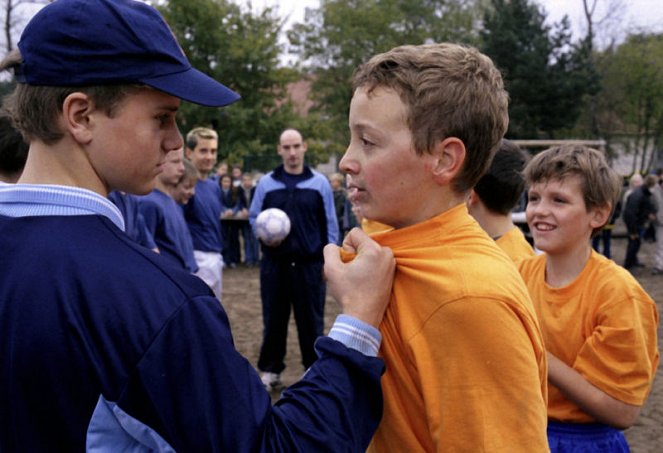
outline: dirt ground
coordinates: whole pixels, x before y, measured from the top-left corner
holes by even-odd
[[[256,366],[262,334],[262,320],[259,289],[259,270],[255,267],[241,267],[224,270],[223,304],[229,316],[237,349]],[[658,373],[649,398],[636,424],[625,432],[633,453],[663,453],[663,376],[661,370],[663,365],[659,364]],[[651,275],[651,269],[654,263],[654,244],[644,242],[639,255],[640,261],[647,266],[636,270],[635,276],[657,303],[659,312],[663,314],[663,275]],[[291,317],[286,360],[287,367],[282,376],[285,386],[295,382],[303,373],[294,322]],[[325,313],[326,330],[328,330],[338,312],[337,304],[328,297]],[[624,257],[626,240],[618,237],[612,241],[614,259],[621,263]],[[663,326],[659,324],[658,335],[660,351],[663,343]],[[279,398],[274,394],[273,399]]]

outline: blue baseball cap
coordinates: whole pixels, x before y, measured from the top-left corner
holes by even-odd
[[[39,11],[25,27],[18,45],[24,62],[17,68],[16,77],[19,82],[39,86],[68,86],[77,87],[123,83],[140,83],[187,101],[201,105],[219,107],[235,102],[241,97],[222,84],[192,67],[169,27],[156,9],[142,2],[131,0],[56,0]]]

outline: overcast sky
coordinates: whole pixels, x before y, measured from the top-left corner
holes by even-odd
[[[663,31],[663,0],[621,0],[625,8],[611,26],[612,30],[619,29],[623,32],[641,27],[651,31]],[[582,0],[535,0],[547,10],[549,21],[559,21],[566,13],[571,21],[575,37],[585,32]],[[291,22],[303,21],[305,6],[319,7],[319,0],[252,0],[253,7],[262,7],[266,5],[276,6],[281,16],[289,15]],[[605,6],[614,2],[616,0],[597,0],[597,18],[603,17],[605,13]]]

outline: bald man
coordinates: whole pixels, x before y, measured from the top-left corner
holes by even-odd
[[[262,382],[268,390],[278,390],[281,386],[280,374],[284,370],[288,325],[291,307],[295,315],[303,365],[306,370],[317,359],[313,345],[317,337],[323,334],[323,323],[326,286],[323,280],[323,247],[329,243],[335,243],[339,233],[331,186],[325,176],[309,168],[304,161],[307,145],[300,132],[294,129],[287,129],[281,133],[276,150],[284,163],[260,179],[250,209],[249,218],[252,225],[260,212],[269,208],[278,208],[286,212],[291,221],[291,231],[283,241],[278,243],[262,243],[263,258],[261,262],[261,294],[263,313],[264,331],[258,366],[262,374]]]

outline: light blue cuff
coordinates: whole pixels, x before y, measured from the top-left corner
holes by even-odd
[[[377,356],[381,341],[381,335],[378,329],[358,319],[348,315],[340,314],[336,319],[328,335],[331,338],[342,343],[347,347],[355,350],[365,355],[375,357]]]

